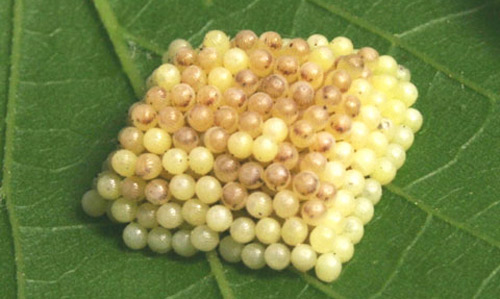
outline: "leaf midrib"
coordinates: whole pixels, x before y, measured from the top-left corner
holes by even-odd
[[[4,152],[3,167],[2,196],[7,208],[14,247],[14,263],[16,274],[16,285],[18,298],[25,298],[25,280],[23,276],[24,270],[24,261],[20,243],[19,230],[19,224],[14,212],[14,204],[11,199],[11,192],[10,188],[11,184],[12,174],[10,170],[13,162],[13,145],[14,137],[15,107],[17,91],[19,80],[19,66],[21,55],[22,13],[23,5],[23,0],[13,0],[12,11],[12,28],[9,81],[7,96],[5,123],[5,135],[3,140]]]

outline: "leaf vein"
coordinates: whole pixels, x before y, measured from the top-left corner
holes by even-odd
[[[198,285],[199,284],[205,282],[205,281],[213,276],[212,274],[209,274],[205,276],[191,284],[185,288],[177,292],[172,295],[167,296],[166,299],[185,298],[183,295],[191,290],[196,288]]]
[[[294,272],[302,277],[307,283],[311,285],[318,290],[326,295],[330,298],[340,299],[344,299],[345,297],[327,286],[326,284],[320,281],[316,278],[307,273],[300,272],[294,268],[290,268],[292,272]]]
[[[89,155],[91,155],[92,151],[101,143],[96,141],[93,145],[89,145],[89,149],[86,155],[78,158],[74,161],[64,165],[54,168],[47,167],[43,166],[39,166],[27,164],[13,160],[12,162],[14,166],[15,165],[26,168],[38,170],[43,171],[47,171],[52,174],[56,174],[64,172],[80,165],[85,164]]]
[[[434,201],[434,205],[437,205],[447,198],[448,198],[454,194],[461,191],[466,188],[463,186],[456,188],[448,192],[444,195]]]
[[[468,219],[469,222],[474,219],[477,218],[492,208],[500,204],[500,200],[497,201],[492,203],[485,208],[479,211],[473,215]]]
[[[62,279],[78,271],[78,269],[82,267],[85,263],[86,261],[90,259],[89,257],[85,257],[72,269],[68,270],[61,274],[55,279],[51,280],[35,279],[30,279],[26,278],[26,282],[28,283],[39,284],[55,284],[59,283]]]
[[[131,25],[141,17],[139,16],[143,16],[142,15],[153,2],[153,0],[148,0],[148,1],[137,13],[126,25],[127,27]]]
[[[107,223],[91,223],[71,225],[54,226],[50,227],[32,226],[19,226],[20,233],[21,232],[41,232],[39,233],[48,232],[60,232],[78,230],[92,228],[100,228],[113,227],[117,225],[110,223],[105,222]]]
[[[465,224],[457,221],[453,219],[446,215],[442,214],[439,210],[432,207],[418,199],[405,192],[405,190],[393,184],[388,184],[390,185],[385,185],[385,189],[391,192],[396,195],[401,197],[418,207],[425,212],[461,230],[495,247],[500,249],[500,241],[497,240],[487,235],[485,235],[479,232]]]
[[[123,71],[128,78],[136,96],[139,98],[143,96],[145,85],[141,77],[139,70],[132,60],[125,41],[120,34],[121,30],[115,15],[110,5],[107,0],[95,0],[94,5],[96,9],[104,28],[105,28],[113,46],[116,54],[121,63]]]
[[[405,189],[410,189],[421,182],[426,180],[444,171],[453,166],[457,163],[461,156],[464,151],[475,141],[481,136],[485,129],[491,119],[491,115],[492,109],[490,109],[487,116],[485,117],[483,122],[479,128],[473,133],[469,139],[458,148],[454,156],[450,161],[431,172],[421,177],[414,180],[410,183],[403,188]]]
[[[210,20],[206,22],[206,24],[202,27],[195,33],[190,36],[187,40],[188,41],[191,43],[193,40],[205,32],[211,25],[215,20],[216,19],[210,19]]]
[[[146,40],[142,38],[132,34],[125,29],[121,27],[120,31],[124,38],[128,40],[129,42],[139,46],[161,57],[166,50],[162,49],[160,46]]]
[[[472,14],[492,4],[492,2],[486,3],[476,7],[460,12],[454,13],[441,17],[434,19],[419,25],[400,33],[394,35],[399,38],[405,37],[405,36],[413,34],[426,29],[433,26],[453,19]]]
[[[426,219],[420,230],[416,233],[414,238],[406,248],[402,251],[401,255],[396,264],[396,266],[392,272],[388,277],[386,281],[382,286],[380,290],[370,297],[372,298],[376,298],[381,296],[382,294],[392,282],[397,275],[410,251],[416,244],[429,226],[432,220],[433,216],[429,214]]]
[[[292,19],[292,23],[290,34],[291,37],[293,38],[293,37],[296,33],[296,27],[297,19],[300,17],[299,12],[303,7],[305,3],[305,0],[300,0],[300,2],[297,7],[296,11]]]
[[[15,208],[18,210],[35,208],[36,207],[43,204],[43,203],[52,201],[57,195],[60,195],[60,190],[56,190],[58,191],[53,192],[48,195],[44,196],[40,199],[36,201],[29,204],[21,205],[15,205]]]
[[[104,80],[110,80],[115,78],[109,77],[104,77],[98,80],[94,78],[80,78],[82,79],[74,78],[68,78],[61,80],[52,80],[43,82],[29,81],[19,81],[19,85],[20,84],[35,86],[46,86],[59,85],[63,85],[75,83],[94,83]]]
[[[369,22],[344,10],[333,4],[327,3],[323,0],[306,0],[313,4],[328,11],[333,14],[338,16],[369,32],[382,38],[398,46],[434,68],[447,75],[454,80],[460,83],[479,94],[482,95],[492,102],[499,101],[500,96],[493,92],[480,86],[479,84],[471,80],[465,78],[462,74],[458,74],[416,49],[410,46],[403,40],[399,38],[392,33],[388,33]]]
[[[224,270],[220,260],[217,255],[217,252],[213,251],[205,253],[212,272],[219,287],[219,289],[224,299],[231,299],[235,298],[231,288],[224,272]]]
[[[16,285],[18,298],[25,298],[25,293],[24,262],[20,240],[18,220],[14,212],[14,204],[11,198],[11,185],[12,177],[11,166],[13,162],[13,149],[15,129],[13,125],[15,122],[15,106],[20,78],[20,66],[22,39],[22,13],[24,6],[23,0],[13,1],[12,12],[12,34],[11,47],[10,64],[5,121],[4,145],[3,174],[2,189],[8,213],[14,247],[14,262],[16,274]]]
[[[384,0],[377,0],[363,13],[362,17],[365,17],[375,8]],[[342,35],[347,35],[348,32],[352,25],[352,23],[349,23],[346,27]],[[392,47],[392,44],[391,45]]]
[[[454,264],[461,259],[467,255],[479,242],[480,241],[476,239],[473,243],[468,245],[467,249],[463,250],[460,254],[451,261],[450,261],[449,265],[453,265]],[[430,273],[431,272],[430,270],[426,273]],[[443,265],[442,267],[447,267]]]
[[[307,284],[306,284],[302,290],[298,293],[296,298],[300,298],[306,291],[309,287],[311,285]]]
[[[500,270],[500,263],[481,283],[477,291],[473,296],[474,299],[479,298],[480,295],[487,286],[491,280],[495,277]]]
[[[192,35],[187,39],[190,43],[197,38],[202,34],[206,32],[209,27],[215,22],[217,21],[217,18],[213,18],[208,21],[207,22],[202,28]],[[254,7],[255,6],[262,0],[255,0],[251,2],[245,7],[240,10],[232,12],[226,16],[223,17],[230,18],[231,18],[237,15],[243,14]]]

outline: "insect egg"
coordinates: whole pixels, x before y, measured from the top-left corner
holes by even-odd
[[[173,138],[173,143],[176,148],[181,149],[187,152],[189,152],[198,145],[200,141],[198,135],[195,130],[194,130],[190,127],[182,127],[174,133]]]
[[[274,99],[279,98],[283,96],[287,93],[288,89],[288,84],[286,80],[283,76],[279,75],[273,74],[262,79],[260,86],[261,91],[266,93]]]
[[[302,80],[308,83],[315,89],[319,88],[324,78],[324,72],[322,68],[318,65],[315,63],[311,62],[307,62],[301,66],[299,73],[299,80]]]
[[[240,184],[233,182],[231,182],[226,184],[223,188],[222,201],[226,206],[232,210],[239,210],[245,207],[246,202],[248,195],[246,188]]]
[[[221,107],[215,111],[214,116],[214,123],[215,125],[224,129],[229,133],[232,133],[237,130],[239,116],[237,110],[231,107],[227,106],[223,106]]]
[[[272,190],[278,191],[287,188],[291,181],[291,176],[290,172],[284,164],[278,163],[273,163],[266,167],[264,174],[264,180],[268,188]]]
[[[291,125],[298,118],[299,114],[299,108],[297,104],[293,99],[287,98],[281,98],[276,101],[272,109],[272,115],[283,120],[287,125]]]
[[[255,33],[251,30],[242,30],[231,37],[219,30],[210,30],[205,34],[199,47],[193,47],[187,40],[175,39],[162,56],[163,63],[154,70],[147,80],[145,93],[129,108],[127,126],[118,133],[117,148],[108,155],[91,187],[81,198],[81,208],[91,217],[107,216],[111,221],[125,224],[121,240],[133,251],[148,247],[155,253],[164,254],[171,251],[186,258],[209,251],[220,255],[224,261],[255,269],[266,267],[279,271],[291,266],[302,272],[313,270],[320,281],[331,282],[339,278],[343,265],[353,257],[356,245],[363,240],[366,225],[373,219],[376,205],[382,200],[382,187],[396,179],[396,173],[412,155],[408,152],[423,125],[423,115],[413,106],[420,94],[411,80],[411,72],[391,56],[382,54],[370,47],[355,47],[349,38],[341,36],[330,39],[320,33],[304,38],[285,38],[273,31]]]
[[[249,56],[249,67],[251,71],[257,75],[262,77],[267,75],[271,72],[274,63],[274,59],[271,53],[264,49],[258,49],[251,52]]]
[[[141,152],[145,150],[143,143],[143,139],[144,135],[143,132],[135,127],[126,127],[120,131],[118,138],[120,144],[123,148],[131,151],[136,154],[140,154]]]
[[[251,70],[247,69],[246,70],[242,70],[236,74],[235,79],[235,84],[245,92],[247,96],[249,96],[254,93],[257,89],[259,84],[259,80],[258,76],[254,74]]]
[[[191,65],[184,69],[184,70],[181,75],[181,82],[189,85],[197,92],[204,86],[207,84],[207,78],[206,74],[203,70],[203,69],[198,66],[194,65]]]
[[[218,156],[215,161],[214,166],[214,172],[216,176],[220,181],[224,182],[228,182],[236,180],[238,176],[238,172],[241,165],[237,159],[230,155],[224,154]]]
[[[266,93],[262,92],[257,92],[250,97],[248,101],[248,110],[250,111],[254,111],[260,114],[266,119],[269,117],[273,107],[274,102],[272,98]]]
[[[210,72],[213,68],[218,67],[222,65],[222,57],[220,53],[218,53],[217,49],[213,47],[206,47],[206,46],[201,49],[200,50],[198,56],[198,61],[200,65],[201,68],[206,72]]]
[[[148,182],[145,188],[144,192],[147,200],[153,204],[157,205],[161,205],[167,202],[170,198],[169,188],[168,184],[165,180],[161,179],[155,179]]]
[[[229,135],[226,130],[220,127],[212,127],[206,131],[203,138],[203,142],[206,147],[213,153],[219,153],[223,152],[226,148],[227,146],[227,142],[229,138]]]
[[[320,183],[318,176],[314,172],[308,171],[302,171],[295,175],[292,182],[294,191],[302,198],[309,198],[313,196],[318,192]]]
[[[194,129],[199,132],[203,132],[209,129],[213,125],[214,119],[214,114],[212,110],[208,107],[204,105],[197,104],[192,108],[190,110],[187,114],[187,120],[190,126]]]
[[[164,89],[160,87],[156,86],[154,86],[148,90],[144,98],[145,102],[150,105],[157,111],[161,110],[161,109],[170,105],[170,100],[169,93]]]
[[[175,64],[178,68],[182,70],[192,65],[196,62],[197,56],[197,52],[189,47],[182,47],[177,50],[177,51],[173,59]]]
[[[314,200],[309,200],[307,201],[302,205],[301,212],[302,217],[307,224],[315,226],[315,225],[319,224],[323,216],[326,214],[327,210],[325,203],[319,200],[316,200],[312,199]]]
[[[218,88],[212,85],[206,85],[202,87],[201,87],[199,91],[197,92],[196,101],[198,103],[206,106],[212,109],[213,110],[217,109],[221,104],[222,100],[222,96]]]
[[[255,189],[260,187],[263,183],[263,178],[264,170],[263,166],[258,163],[254,162],[247,162],[241,166],[238,172],[238,178],[240,183],[244,186],[249,189]]]
[[[276,32],[268,31],[269,32],[264,32],[259,38],[260,42],[266,47],[272,51],[277,51],[281,49],[282,45],[282,40],[281,36],[277,33]]]
[[[344,92],[348,90],[351,84],[352,80],[348,72],[344,70],[336,70],[331,72],[326,76],[325,80],[325,84],[336,86],[341,92]]]
[[[304,81],[299,81],[295,83],[290,87],[290,95],[292,99],[296,102],[298,106],[301,110],[305,109],[313,104],[314,100],[314,91],[311,85],[308,83]]]
[[[183,127],[185,123],[183,114],[177,109],[173,107],[165,107],[159,111],[158,118],[158,125],[164,130],[169,133],[173,133]]]
[[[298,58],[301,63],[305,60],[310,50],[310,46],[309,45],[304,39],[298,38],[294,38],[289,42],[287,52],[288,53]]]
[[[275,66],[275,71],[279,74],[281,75],[290,83],[294,82],[297,78],[298,73],[299,69],[299,62],[297,58],[293,56],[282,56],[277,59]]]
[[[234,41],[235,46],[241,49],[245,50],[249,50],[253,48],[256,44],[258,40],[257,36],[253,31],[249,30],[242,30],[235,36]]]
[[[138,104],[133,107],[130,112],[130,117],[134,126],[143,131],[144,131],[155,126],[157,122],[155,109],[151,105],[147,104]]]
[[[182,112],[184,112],[188,110],[194,105],[195,101],[195,92],[192,87],[185,83],[181,83],[174,86],[171,92],[171,97],[172,105],[178,109]]]

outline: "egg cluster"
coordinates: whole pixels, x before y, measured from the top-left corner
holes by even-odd
[[[250,30],[241,31],[232,40],[223,32],[215,30],[207,33],[201,46],[196,50],[185,40],[173,40],[164,58],[165,62],[154,71],[148,80],[148,90],[143,99],[129,109],[129,125],[119,133],[120,148],[111,154],[90,191],[83,196],[82,207],[87,214],[97,217],[105,214],[115,222],[128,223],[123,232],[123,241],[132,249],[148,248],[157,253],[173,251],[188,258],[200,251],[218,250],[223,259],[232,263],[241,262],[253,270],[267,266],[280,271],[291,264],[299,271],[315,270],[318,279],[329,282],[338,278],[343,264],[352,258],[355,245],[362,239],[365,225],[372,219],[375,204],[381,199],[383,185],[392,181],[405,160],[405,151],[412,145],[415,133],[422,126],[422,115],[412,107],[419,94],[410,80],[410,72],[388,55],[381,56],[372,48],[355,49],[349,39],[340,36],[329,42],[324,36],[315,34],[306,39],[285,39],[275,32],[266,32],[258,36]]]

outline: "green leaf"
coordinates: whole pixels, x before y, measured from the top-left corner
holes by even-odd
[[[500,116],[500,63],[499,2],[410,0],[366,1],[298,0],[294,1],[120,1],[116,0],[62,1],[11,0],[0,7],[0,112],[6,115],[6,131],[0,124],[0,135],[5,146],[2,190],[4,199],[0,203],[0,286],[2,297],[64,297],[291,298],[362,298],[369,297],[400,298],[495,298],[500,294]],[[160,61],[161,54],[173,38],[184,37],[198,45],[206,31],[215,28],[234,34],[245,27],[256,31],[275,30],[288,37],[322,33],[329,37],[346,34],[357,46],[370,45],[393,56],[412,70],[412,78],[422,94],[417,104],[426,121],[395,181],[387,187],[352,261],[346,264],[339,280],[331,284],[322,284],[311,275],[292,272],[254,271],[222,262],[214,253],[187,260],[172,255],[158,256],[146,251],[132,252],[121,243],[120,227],[103,220],[92,220],[82,214],[79,202],[108,153],[115,147],[117,131],[124,125],[127,109],[143,92],[145,78]]]

